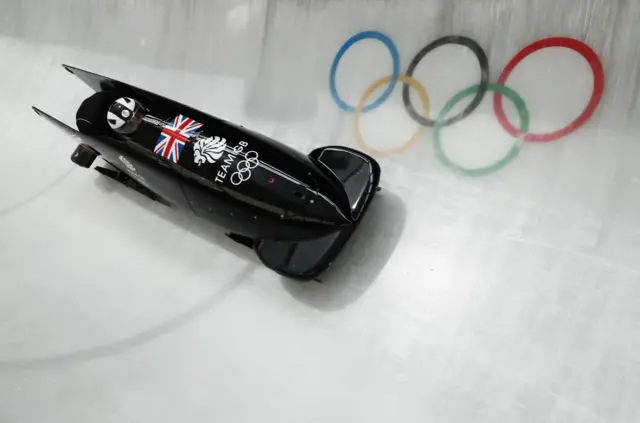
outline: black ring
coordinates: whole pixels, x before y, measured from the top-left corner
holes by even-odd
[[[474,53],[478,60],[481,71],[481,77],[479,87],[477,92],[471,103],[460,113],[444,121],[442,126],[447,126],[460,120],[463,119],[473,112],[481,103],[487,91],[489,80],[489,66],[487,57],[484,51],[478,43],[468,37],[452,35],[443,37],[436,40],[429,44],[417,53],[417,54],[412,60],[405,74],[411,78],[415,69],[421,60],[430,52],[438,47],[447,44],[458,44],[467,47]],[[424,126],[433,127],[436,121],[424,117],[417,113],[411,103],[409,91],[409,85],[403,83],[402,96],[403,102],[406,109],[409,114],[415,121]]]

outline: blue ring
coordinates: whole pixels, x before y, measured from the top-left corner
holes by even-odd
[[[370,38],[379,40],[386,45],[392,55],[393,63],[393,70],[391,82],[379,98],[369,105],[363,107],[363,112],[367,112],[377,107],[385,101],[391,94],[397,84],[400,71],[400,62],[398,50],[392,40],[387,36],[377,31],[365,31],[356,34],[346,41],[339,50],[332,64],[330,75],[330,90],[332,96],[340,108],[347,111],[354,112],[356,108],[344,102],[338,95],[335,82],[337,68],[340,61],[345,53],[352,45],[361,40]]]

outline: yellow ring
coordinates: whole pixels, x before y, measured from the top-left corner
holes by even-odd
[[[394,75],[389,75],[380,79],[367,88],[359,102],[355,110],[354,130],[356,141],[361,149],[370,154],[380,156],[388,156],[404,152],[413,147],[420,138],[426,129],[423,125],[419,125],[417,130],[411,138],[407,142],[400,146],[386,151],[378,150],[368,146],[365,142],[359,127],[359,119],[363,109],[368,99],[376,89],[392,81]],[[400,75],[397,80],[409,85],[416,90],[421,100],[423,107],[423,117],[427,118],[429,114],[429,98],[425,89],[419,81],[408,75]]]

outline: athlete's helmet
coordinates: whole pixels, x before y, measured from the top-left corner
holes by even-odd
[[[131,98],[123,97],[118,99],[109,107],[107,115],[107,120],[111,129],[121,134],[130,134],[136,131],[147,111],[142,104]]]

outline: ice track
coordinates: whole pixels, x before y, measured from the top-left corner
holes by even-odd
[[[640,419],[640,159],[638,94],[640,90],[640,6],[631,1],[402,0],[388,1],[193,0],[189,1],[5,0],[0,5],[0,295],[0,422],[248,422],[637,423]],[[383,189],[367,217],[322,284],[287,281],[262,266],[251,252],[227,239],[218,228],[173,212],[88,170],[75,167],[68,158],[76,145],[34,114],[32,104],[72,124],[76,107],[91,91],[61,67],[63,62],[130,82],[257,130],[304,151],[331,143],[378,150]],[[595,112],[574,132],[552,142],[517,141],[500,125],[494,110],[494,93],[490,90],[467,117],[439,131],[414,121],[403,105],[403,83],[399,81],[378,106],[358,116],[359,139],[353,128],[357,113],[341,109],[330,91],[330,74],[335,55],[349,38],[363,31],[377,31],[391,39],[393,50],[378,39],[360,40],[346,50],[335,72],[335,92],[354,109],[372,83],[390,75],[364,102],[369,105],[384,93],[394,75],[393,47],[397,54],[396,76],[402,77],[419,50],[444,35],[470,37],[487,55],[486,83],[495,85],[507,63],[525,46],[547,37],[568,37],[588,45],[602,62],[604,90]],[[547,48],[531,54],[515,67],[505,83],[525,103],[530,133],[552,132],[570,123],[586,107],[595,84],[592,69],[583,57],[567,48]],[[448,43],[430,52],[416,65],[408,95],[417,114],[423,111],[419,88],[424,87],[429,118],[434,120],[456,94],[482,80],[478,59],[468,47]],[[516,141],[519,147],[512,161],[492,171],[466,174],[446,165],[439,153],[464,168],[481,168],[507,155]],[[518,126],[517,110],[507,97],[502,100],[508,121]],[[453,107],[447,118],[463,110],[473,100],[470,94]]]

